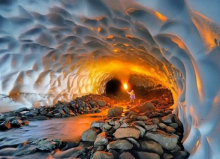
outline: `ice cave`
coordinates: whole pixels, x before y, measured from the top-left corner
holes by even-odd
[[[151,159],[164,158],[184,159],[180,153],[187,152],[190,159],[220,159],[220,36],[220,0],[0,0],[0,158],[6,158],[12,155],[12,158],[58,158],[85,158],[82,153],[91,154],[90,158],[98,159],[104,158],[109,159],[114,158],[126,159],[131,158],[147,158]],[[182,151],[175,152],[169,142],[165,144],[154,135],[158,132],[163,133],[171,131],[170,138],[175,135],[175,123],[169,123],[167,116],[156,119],[149,119],[153,112],[148,112],[150,116],[143,117],[144,111],[140,112],[142,116],[130,113],[128,119],[115,117],[102,124],[106,130],[100,133],[101,129],[90,128],[91,133],[98,133],[98,138],[85,140],[85,133],[78,132],[83,141],[93,141],[96,148],[86,147],[84,142],[80,148],[69,144],[62,149],[58,149],[62,142],[55,139],[30,141],[31,135],[40,138],[54,135],[58,138],[74,136],[74,132],[88,129],[92,121],[93,126],[95,119],[89,112],[95,108],[94,102],[85,103],[91,98],[103,100],[97,102],[99,106],[95,111],[102,114],[101,105],[107,105],[104,110],[111,109],[111,105],[117,105],[118,96],[126,96],[127,92],[123,88],[123,84],[127,84],[128,90],[134,89],[137,99],[145,92],[152,90],[159,92],[163,89],[169,90],[172,95],[171,103],[167,109],[173,118],[177,116],[182,123],[183,131],[181,140],[182,146]],[[80,104],[73,103],[78,100],[83,106],[88,106],[82,115],[71,117],[70,111],[74,115],[78,114],[74,110],[81,112]],[[154,100],[146,106],[156,110],[162,105]],[[159,129],[148,133],[147,123],[154,124]],[[64,130],[53,134],[54,123],[64,126],[56,128]],[[56,110],[55,115],[48,110],[61,105],[63,110]],[[145,133],[146,143],[138,139],[137,135],[143,136],[142,129]],[[19,128],[1,131],[1,129],[15,126],[19,124]],[[37,120],[33,120],[34,116],[30,110],[37,110]],[[56,116],[59,119],[44,120],[47,112],[47,118]],[[84,127],[82,121],[87,119],[91,122]],[[108,99],[105,95],[114,96],[115,102]],[[127,126],[125,122],[119,123],[124,119],[132,124]],[[159,144],[156,150],[148,146]],[[141,152],[135,150],[134,146],[141,147]],[[23,149],[28,142],[32,142],[28,148]],[[66,113],[68,118],[59,120]],[[113,136],[109,131],[115,128]],[[129,103],[129,98],[122,99]],[[71,105],[78,107],[71,110]],[[100,120],[103,120],[103,115],[99,115]],[[97,140],[102,140],[97,147]],[[159,115],[167,113],[159,111]],[[135,102],[140,104],[143,99]],[[85,96],[85,102],[80,101]],[[125,134],[130,131],[130,137]],[[104,135],[110,133],[110,138]],[[45,149],[50,152],[42,153]],[[157,95],[158,99],[164,95]],[[69,107],[64,108],[66,102]],[[121,155],[115,158],[116,153]],[[47,125],[52,126],[46,130]],[[85,115],[86,111],[90,116]],[[96,151],[92,156],[93,150]]]

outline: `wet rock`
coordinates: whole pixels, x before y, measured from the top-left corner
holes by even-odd
[[[125,119],[124,118],[123,123],[130,123],[134,120],[130,119]]]
[[[22,121],[18,119],[15,119],[11,121],[11,126],[14,127],[21,127],[22,125]]]
[[[130,152],[123,152],[119,157],[119,159],[135,159],[131,154]]]
[[[98,147],[96,146],[101,146],[108,145],[108,138],[106,136],[105,132],[101,132],[103,133],[98,134],[94,143],[94,146]]]
[[[141,126],[145,126],[145,123],[142,121],[135,121],[134,124],[137,125]]]
[[[161,121],[157,118],[154,118],[150,120],[155,124],[161,123],[159,122]]]
[[[163,123],[159,123],[158,125],[161,129],[165,129],[167,126],[167,125]]]
[[[90,127],[101,128],[102,128],[105,123],[104,122],[100,122],[94,121],[92,122]]]
[[[181,151],[181,147],[177,145],[175,148],[176,149],[174,149],[170,152],[174,153],[178,151]]]
[[[125,150],[129,150],[133,148],[133,146],[129,141],[125,140],[115,140],[117,141],[113,141],[108,144],[107,147],[108,151],[110,149],[116,149]]]
[[[172,123],[168,125],[172,127],[175,129],[178,128],[178,124],[176,123]]]
[[[106,102],[103,100],[99,100],[101,101],[97,101],[98,105],[101,107],[106,106]]]
[[[139,149],[140,148],[140,144],[133,138],[126,138],[126,140],[127,140],[131,143],[133,144],[134,148]]]
[[[155,123],[154,125],[145,125],[145,129],[148,131],[156,131],[158,127]]]
[[[33,144],[36,145],[37,149],[43,151],[51,151],[55,149],[60,147],[62,145],[62,141],[58,139],[50,140],[52,139],[39,139],[35,141],[34,140]]]
[[[149,118],[147,116],[137,116],[137,120],[145,121]]]
[[[45,116],[35,116],[31,119],[42,120],[47,120],[49,118]]]
[[[82,137],[82,141],[86,141],[93,142],[95,141],[97,136],[100,131],[99,130],[94,128],[91,128],[83,132]]]
[[[114,136],[118,139],[133,137],[133,138],[138,139],[140,134],[140,130],[139,130],[136,128],[129,127],[127,128],[121,128],[117,129],[115,133],[114,132]]]
[[[0,130],[7,130],[11,129],[11,125],[9,121],[4,121],[4,122],[0,124]]]
[[[115,121],[114,129],[118,129],[121,125],[118,121]]]
[[[165,153],[164,152],[163,158],[166,159],[173,159],[173,156],[171,154]]]
[[[121,123],[123,124],[119,127],[124,128],[130,127],[129,126],[129,124],[127,123]]]
[[[69,114],[70,113],[70,109],[66,106],[64,106],[63,111],[64,109],[65,113]]]
[[[146,130],[142,127],[137,125],[135,125],[136,128],[140,130],[140,137],[143,138],[145,134]]]
[[[56,118],[60,118],[61,116],[61,114],[59,113],[55,113],[54,116]]]
[[[167,126],[166,128],[166,132],[171,133],[177,132],[176,131],[173,127]]]
[[[164,153],[162,148],[160,144],[154,141],[149,140],[147,141],[139,141],[139,142],[141,146],[141,150],[151,152],[158,153],[156,154],[162,155]]]
[[[114,157],[112,153],[101,151],[96,151],[93,156],[92,159],[114,159]]]
[[[10,156],[18,149],[14,148],[4,148],[0,150],[0,156]]]
[[[103,127],[105,130],[109,130],[113,127],[112,126],[106,123],[103,125]]]
[[[112,126],[116,125],[115,124],[115,121],[114,121],[110,119],[109,121],[108,119],[108,124]]]
[[[160,156],[159,155],[155,153],[143,152],[139,151],[135,151],[134,153],[137,157],[137,159],[160,159]]]
[[[112,117],[121,116],[121,115],[123,112],[123,108],[121,107],[116,107],[118,106],[115,107],[111,109],[109,109],[108,113],[108,117]]]
[[[22,123],[24,125],[29,125],[29,121],[27,120],[23,120]]]
[[[150,132],[150,131],[145,134],[145,137],[152,140],[156,141],[161,144],[162,147],[168,150],[171,150],[175,148],[177,144],[179,138],[180,137],[174,134],[168,134],[160,130],[155,131],[157,132]]]
[[[186,153],[188,152],[182,151],[177,151],[179,152],[175,152],[173,155],[174,158],[177,159],[187,159],[188,154]]]
[[[168,115],[161,118],[163,119],[161,119],[163,123],[171,124],[173,122],[174,114],[170,114]]]
[[[28,145],[28,147],[25,147],[21,149],[18,149],[14,154],[14,156],[20,156],[32,154],[36,152],[37,150],[38,149],[34,146]]]
[[[28,111],[30,110],[26,107],[23,107],[18,109],[14,112],[19,113],[24,111]]]
[[[35,113],[33,112],[30,112],[23,114],[28,117],[33,117],[38,114]]]
[[[149,110],[155,110],[155,108],[153,104],[149,102],[147,102],[141,106],[140,107],[140,111],[141,113],[145,112]]]
[[[79,156],[81,153],[83,149],[82,147],[74,147],[76,148],[72,148],[65,151],[59,152],[54,154],[54,158],[58,158],[57,159],[73,157],[74,158],[75,156],[75,158]]]
[[[98,146],[97,149],[97,151],[103,151],[105,148],[105,146]]]

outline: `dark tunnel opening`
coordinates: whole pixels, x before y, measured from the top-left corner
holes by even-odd
[[[116,79],[112,79],[106,83],[106,94],[109,95],[118,96],[122,91],[122,82],[121,84],[120,80]]]

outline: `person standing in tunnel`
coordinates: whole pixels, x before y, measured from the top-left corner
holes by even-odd
[[[127,91],[127,92],[130,96],[130,104],[133,105],[134,103],[135,98],[135,94],[133,90],[130,92]]]

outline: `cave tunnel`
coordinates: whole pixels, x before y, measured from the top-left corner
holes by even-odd
[[[164,88],[171,91],[173,98],[173,113],[177,114],[183,124],[184,130],[184,137],[182,141],[185,149],[190,153],[190,159],[216,159],[220,158],[220,120],[219,116],[220,110],[220,53],[219,41],[220,19],[219,12],[220,1],[198,0],[81,0],[0,0],[0,112],[11,111],[24,106],[31,107],[51,106],[59,102],[68,102],[79,97],[90,94],[100,95],[105,93],[117,96],[126,92],[122,88],[123,83],[130,83],[130,88],[134,89],[138,98],[147,94],[142,93],[148,90]]]

